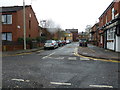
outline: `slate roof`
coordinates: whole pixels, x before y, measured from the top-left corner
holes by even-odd
[[[72,32],[68,31],[66,31],[64,32],[70,34]]]
[[[23,9],[23,6],[9,6],[5,7],[1,7],[0,8],[2,8],[2,13],[9,12],[15,12],[20,10]],[[30,6],[25,6],[28,7]],[[0,12],[1,14],[1,10]]]
[[[78,33],[78,29],[66,29],[66,31],[70,31],[71,33],[75,33],[73,32]]]

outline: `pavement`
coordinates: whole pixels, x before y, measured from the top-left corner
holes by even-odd
[[[89,44],[88,43],[88,47],[78,47],[78,54],[79,54],[83,56],[95,58],[100,59],[114,60],[116,60],[120,61],[120,55],[119,57],[120,53],[120,52],[116,52],[106,49],[102,48]]]
[[[88,47],[78,47],[78,54],[83,56],[95,58],[100,59],[115,60],[116,60],[120,61],[120,56],[119,58],[120,53],[109,50],[102,48],[89,44],[88,43]],[[43,47],[38,47],[40,48],[30,49],[24,50],[10,51],[2,52],[2,56],[10,56],[18,54],[18,55],[21,54],[25,54],[38,51],[41,50],[43,50]]]

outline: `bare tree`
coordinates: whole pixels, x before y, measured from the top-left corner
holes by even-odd
[[[41,20],[40,23],[42,28],[47,28],[48,31],[53,34],[54,33],[55,33],[60,30],[61,30],[60,27],[61,26],[57,24],[51,19],[47,20]]]

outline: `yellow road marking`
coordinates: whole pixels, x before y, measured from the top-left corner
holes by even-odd
[[[77,51],[78,49],[79,48],[75,48],[75,52],[74,55],[81,57],[90,59],[94,60],[98,61],[96,60],[108,62],[120,63],[120,61],[114,60],[101,59],[94,58],[85,56],[79,55]]]
[[[21,53],[19,54],[8,55],[3,55],[3,57],[8,56],[16,56],[23,55],[32,54],[30,53]]]

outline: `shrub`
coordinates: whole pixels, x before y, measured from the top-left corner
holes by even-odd
[[[36,38],[37,42],[44,43],[46,41],[46,37],[44,36],[40,36],[42,37],[38,37]]]

